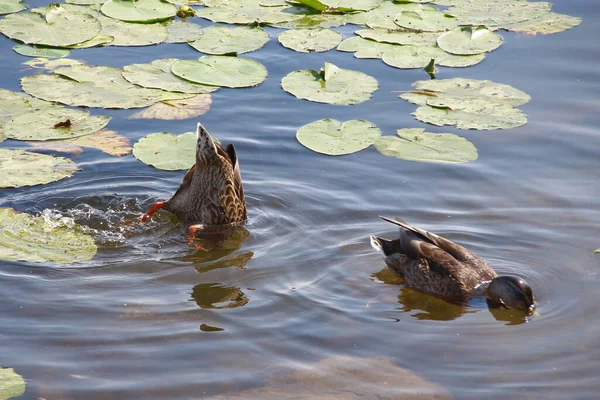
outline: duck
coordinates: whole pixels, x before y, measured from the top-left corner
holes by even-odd
[[[409,225],[401,219],[393,219],[381,216],[382,219],[399,227],[399,238],[392,240],[385,239],[374,235],[369,236],[373,248],[384,254],[386,264],[391,273],[405,280],[407,287],[453,302],[462,303],[477,295],[481,295],[487,298],[488,305],[492,308],[511,308],[530,314],[534,312],[535,301],[532,289],[528,283],[520,277],[508,275],[499,275],[482,259],[467,249],[447,239],[422,229]]]
[[[140,217],[140,221],[147,221],[160,209],[173,213],[188,226],[188,232],[192,237],[198,230],[211,230],[215,228],[224,228],[242,224],[247,220],[247,213],[239,162],[234,145],[229,143],[225,148],[212,137],[202,124],[198,123],[196,131],[196,152],[195,163],[185,175],[178,189],[168,201],[158,201],[151,205],[147,212]]]

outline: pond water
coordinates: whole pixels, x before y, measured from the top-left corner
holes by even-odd
[[[458,399],[592,399],[600,389],[600,311],[595,302],[600,276],[600,255],[591,253],[600,246],[600,167],[600,76],[598,72],[600,12],[595,0],[554,0],[553,11],[585,18],[579,27],[559,34],[538,37],[502,32],[506,43],[479,65],[465,69],[441,68],[437,78],[464,77],[505,83],[529,93],[533,100],[520,107],[529,117],[527,126],[503,131],[468,131],[427,126],[409,115],[416,107],[397,97],[415,81],[428,78],[422,70],[397,70],[377,60],[358,60],[350,53],[299,54],[279,46],[275,38],[280,30],[268,29],[273,39],[261,50],[244,55],[265,65],[270,78],[253,89],[222,89],[214,93],[210,111],[198,119],[223,143],[234,143],[239,154],[250,216],[245,230],[200,238],[208,253],[186,245],[183,228],[164,212],[148,225],[123,226],[120,221],[139,215],[151,202],[168,198],[179,185],[184,172],[166,172],[146,166],[132,156],[114,157],[90,149],[72,157],[82,170],[69,179],[43,186],[0,190],[0,206],[53,217],[69,216],[92,231],[100,249],[94,260],[70,266],[0,261],[0,365],[13,368],[27,380],[25,399],[202,399],[265,386],[275,374],[336,356],[384,357],[441,387]],[[466,306],[452,305],[403,287],[385,276],[383,258],[369,247],[369,233],[394,238],[396,230],[377,216],[395,216],[459,242],[483,257],[499,272],[526,277],[537,296],[539,315],[528,318],[488,309],[484,301],[474,300]],[[373,148],[343,157],[325,157],[303,147],[294,139],[297,128],[327,116],[343,121],[355,118],[369,119],[388,136],[400,128],[427,127],[427,131],[459,133],[478,146],[479,160],[464,165],[416,163],[383,156]],[[297,99],[280,89],[281,78],[295,69],[319,69],[325,61],[374,76],[381,87],[368,102],[348,107],[319,104]],[[120,67],[167,57],[194,59],[200,54],[185,44],[131,48],[101,48],[72,51],[71,57],[92,64]],[[93,110],[93,114],[111,115],[110,127],[134,142],[151,132],[183,133],[194,129],[196,121],[127,120],[136,110]],[[32,72],[20,64],[27,59],[11,51],[13,41],[0,37],[0,87],[19,91],[19,78]],[[349,38],[356,27],[350,25],[337,29]],[[420,390],[408,387],[404,398],[414,398]]]

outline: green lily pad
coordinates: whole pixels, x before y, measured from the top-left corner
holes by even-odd
[[[83,152],[82,147],[94,148],[113,156],[123,156],[132,152],[131,142],[126,138],[114,131],[104,129],[92,134],[71,139],[61,140],[54,140],[42,142],[28,142],[35,150],[56,151],[66,153],[79,154]]]
[[[478,158],[478,153],[476,147],[469,141],[457,135],[448,133],[438,134],[427,132],[423,129],[417,128],[412,129],[401,129],[397,131],[397,136],[385,136],[375,141],[375,147],[381,153],[388,156],[393,156],[400,159],[423,162],[440,162],[461,163],[473,161]]]
[[[232,28],[221,25],[214,25],[204,30],[204,34],[197,40],[189,43],[193,48],[203,53],[217,55],[234,54],[238,54],[250,52],[260,49],[269,41],[270,37],[268,33],[259,28],[237,27]]]
[[[172,65],[179,60],[174,58],[156,60],[148,64],[133,64],[123,67],[123,77],[128,81],[134,84],[147,88],[152,88],[175,92],[189,93],[194,94],[210,93],[218,90],[219,86],[210,86],[198,84],[183,80],[178,77],[171,72]]]
[[[28,7],[20,2],[23,0],[0,0],[0,15],[15,13],[23,10],[27,8]]]
[[[581,18],[574,17],[567,15],[550,12],[539,17],[525,21],[512,24],[503,24],[501,29],[533,35],[542,34],[552,34],[561,32],[577,26],[582,22]]]
[[[210,94],[199,94],[199,95],[189,98],[181,100],[171,100],[159,102],[130,116],[129,119],[150,119],[173,120],[183,120],[197,117],[206,113],[210,108],[212,101]]]
[[[24,379],[11,368],[0,368],[0,399],[5,400],[13,398],[22,396],[24,394],[26,386]],[[0,7],[0,12],[2,9]]]
[[[394,19],[395,24],[403,28],[415,31],[436,32],[451,30],[458,26],[457,20],[432,6],[424,6],[420,9],[415,11],[404,11],[397,15]]]
[[[0,131],[1,133],[2,126],[14,118],[25,113],[33,111],[31,106],[26,96],[4,89],[0,89]]]
[[[203,34],[203,29],[198,25],[191,22],[185,20],[181,20],[177,19],[170,22],[167,26],[168,36],[165,42],[168,43],[185,43],[194,41],[199,39]]]
[[[3,173],[0,177],[0,188],[18,187],[31,186],[45,184],[63,179],[71,176],[78,170],[74,162],[68,159],[60,157],[56,157],[19,150],[0,149],[0,166]]]
[[[438,46],[443,50],[449,53],[459,55],[470,55],[479,54],[492,51],[498,48],[503,42],[503,38],[499,35],[494,33],[485,27],[481,26],[476,28],[470,27],[463,27],[444,33],[438,37],[437,42]]]
[[[93,38],[87,41],[70,46],[67,46],[67,48],[72,49],[79,49],[97,47],[108,45],[114,41],[114,37],[112,36],[100,33]]]
[[[140,1],[122,0],[108,0],[103,5],[101,9],[102,13],[111,18],[129,22],[142,22],[146,23],[159,21],[171,18],[175,16],[177,12],[177,8],[173,5],[160,0],[144,0]]]
[[[40,68],[45,70],[52,71],[58,68],[72,66],[81,65],[85,65],[84,63],[78,60],[68,59],[58,59],[52,60],[45,58],[37,58],[23,62],[23,65],[26,65],[32,68]]]
[[[550,12],[551,4],[546,2],[531,2],[520,0],[507,0],[499,2],[487,0],[470,3],[460,3],[446,10],[446,13],[455,17],[460,25],[483,25],[489,28],[498,27],[509,24],[513,24],[540,17]]]
[[[228,56],[203,56],[198,61],[188,60],[180,60],[174,63],[172,67],[172,72],[180,78],[193,82],[201,84],[234,88],[256,86],[263,82],[267,76],[267,70],[263,65],[255,61],[243,58]]]
[[[154,89],[143,88],[132,84],[123,78],[121,69],[106,67],[91,67],[83,65],[59,68],[51,75],[41,75],[27,76],[21,79],[22,88],[26,93],[41,99],[76,106],[111,108],[139,108],[149,106],[159,101],[167,99],[179,99],[193,96],[189,94],[170,92]]]
[[[421,4],[384,2],[379,6],[367,12],[367,15],[365,19],[367,27],[374,28],[396,30],[400,28],[395,24],[394,20],[397,15],[405,11],[415,11],[421,8]]]
[[[289,7],[285,6],[279,7],[262,7],[255,3],[249,3],[243,2],[237,7],[230,7],[224,4],[214,7],[210,6],[197,11],[197,16],[216,22],[232,24],[249,24],[255,22],[273,25],[295,20],[301,19],[303,15],[298,15],[291,13],[285,12]]]
[[[317,29],[321,28],[323,29],[337,27],[344,25],[348,22],[348,14],[344,15],[338,14],[314,14],[304,15],[298,14],[296,19],[291,20],[278,23],[270,24],[274,27],[286,29]]]
[[[10,208],[0,208],[0,259],[14,261],[43,262],[50,261],[60,263],[71,263],[91,260],[98,250],[92,237],[84,233],[75,225],[61,225],[57,226],[51,225],[42,217],[34,217],[26,213],[20,213]]]
[[[361,59],[366,58],[381,58],[385,52],[394,52],[404,46],[386,43],[382,43],[360,37],[353,37],[343,41],[338,45],[337,50],[347,52],[355,52],[354,56]]]
[[[411,45],[421,47],[428,47],[435,46],[439,33],[435,32],[422,32],[418,33],[414,32],[396,31],[391,31],[388,29],[383,29],[380,28],[376,29],[365,29],[354,32],[361,37],[367,39],[369,39],[384,43],[404,45]]]
[[[434,60],[434,64],[450,67],[468,67],[476,64],[480,62],[485,58],[485,54],[481,54],[465,56],[454,55],[445,52],[439,48],[435,47],[396,46],[393,50],[384,52],[382,56],[382,61],[391,66],[404,69],[417,68],[424,68],[429,64],[431,60]]]
[[[344,12],[357,11],[368,11],[380,5],[384,0],[294,0],[318,11],[323,11],[329,8],[332,9],[338,9]]]
[[[36,141],[40,141],[62,139],[69,139],[94,133],[102,129],[108,124],[110,117],[104,116],[90,116],[87,110],[68,109],[63,107],[53,107],[51,108],[27,113],[19,116],[6,123],[4,129],[4,135],[8,138],[20,140]],[[58,126],[58,124],[63,124],[68,126]]]
[[[144,46],[153,45],[165,42],[169,36],[168,28],[159,23],[145,24],[133,24],[110,18],[100,14],[96,17],[100,22],[102,27],[101,34],[107,36],[113,37],[113,40],[108,44],[111,46]]]
[[[361,72],[343,69],[326,62],[322,72],[311,70],[301,70],[292,72],[282,79],[282,86],[284,90],[299,98],[311,101],[325,103],[341,105],[348,105],[357,104],[368,100],[373,92],[377,90],[378,84],[376,79]]]
[[[100,5],[104,3],[109,0],[65,0],[65,3],[68,3],[78,5]]]
[[[13,39],[29,44],[33,44],[57,47],[63,47],[83,42],[91,39],[100,33],[101,27],[100,22],[89,14],[77,13],[69,11],[63,7],[57,6],[47,8],[49,11],[44,15],[34,12],[29,12],[9,15],[0,21],[0,32]]]
[[[350,154],[359,151],[368,147],[372,144],[381,136],[381,132],[375,125],[368,121],[360,120],[351,120],[343,123],[337,120],[331,119],[324,119],[305,125],[298,130],[296,137],[299,142],[306,147],[316,152],[332,156]]]
[[[278,40],[284,47],[300,52],[308,53],[311,52],[323,52],[331,49],[337,46],[343,39],[343,35],[331,29],[299,29],[284,31],[279,35]]]
[[[449,125],[453,125],[460,129],[494,130],[497,129],[508,129],[518,127],[527,123],[527,117],[523,112],[504,103],[485,103],[485,101],[469,100],[455,102],[453,108],[448,107],[442,108],[437,106],[433,107],[428,105],[419,107],[413,114],[417,119],[423,122],[438,126]]]
[[[187,170],[195,163],[196,147],[196,135],[193,131],[179,135],[164,132],[150,134],[141,139],[134,145],[133,154],[136,158],[146,164],[162,170],[174,171],[179,170]]]
[[[69,55],[70,51],[71,50],[60,48],[40,47],[36,47],[24,45],[17,45],[13,47],[14,51],[22,55],[30,57],[58,58],[61,58]]]

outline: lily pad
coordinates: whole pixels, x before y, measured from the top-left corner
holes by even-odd
[[[533,35],[542,34],[552,34],[561,32],[577,26],[582,22],[581,18],[574,17],[567,15],[550,12],[539,17],[518,23],[502,25],[502,29]]]
[[[85,65],[84,63],[78,60],[68,59],[58,59],[52,60],[45,58],[37,58],[23,62],[23,65],[26,65],[32,68],[39,68],[44,69],[50,71],[63,67],[81,65]]]
[[[165,99],[179,99],[193,96],[192,95],[145,88],[134,85],[123,78],[121,69],[106,67],[91,67],[83,65],[59,68],[51,75],[35,75],[22,78],[21,83],[24,91],[43,100],[60,102],[66,105],[108,108],[139,108],[148,106]]]
[[[24,379],[11,368],[0,368],[0,399],[5,400],[13,398],[22,396],[24,394],[26,386]]]
[[[24,45],[17,45],[13,47],[14,51],[22,55],[30,57],[58,58],[69,56],[70,50],[62,48],[40,47],[36,47]]]
[[[165,132],[150,134],[141,139],[134,145],[133,154],[136,158],[146,164],[162,170],[174,171],[179,170],[187,170],[195,163],[196,147],[196,134],[192,132],[185,133],[180,135],[174,135],[170,133]]]
[[[3,89],[0,89],[0,131],[1,133],[2,126],[14,118],[26,113],[33,111],[31,106],[26,96],[23,96],[22,94]]]
[[[101,131],[88,135],[72,139],[62,140],[56,140],[41,142],[27,142],[37,150],[46,150],[78,154],[83,151],[82,147],[95,148],[103,152],[113,156],[123,156],[132,152],[131,142],[126,138],[114,131],[103,129]]]
[[[360,37],[353,37],[343,41],[338,45],[337,50],[347,52],[355,52],[354,56],[357,58],[381,58],[385,52],[393,52],[401,48],[403,46],[387,43],[382,43]]]
[[[380,5],[384,0],[294,0],[319,11],[323,11],[327,9],[337,9],[343,12],[360,11],[368,11]]]
[[[20,213],[10,208],[0,208],[0,259],[14,261],[42,262],[51,261],[59,263],[72,263],[90,260],[97,253],[97,248],[92,237],[84,233],[75,225],[63,225],[55,226],[48,224],[43,217],[34,217],[26,213]]]
[[[27,8],[27,6],[26,5],[21,3],[22,0],[0,0],[0,15],[14,13],[18,12]]]
[[[33,44],[57,47],[63,47],[83,42],[91,39],[100,33],[101,27],[100,22],[92,16],[88,14],[71,12],[60,6],[48,7],[49,11],[44,15],[34,12],[29,12],[9,15],[0,21],[0,32],[13,39],[29,44]]]
[[[385,155],[392,156],[400,159],[424,162],[439,162],[462,163],[477,160],[478,154],[476,147],[466,139],[454,134],[447,133],[439,134],[427,132],[424,129],[418,128],[413,129],[401,129],[396,132],[397,136],[385,136],[375,141],[375,146],[379,152]]]
[[[216,22],[232,24],[249,24],[255,22],[263,24],[269,24],[273,25],[300,19],[304,16],[286,12],[283,12],[289,8],[288,6],[272,7],[262,7],[255,3],[242,2],[238,7],[228,6],[225,4],[221,4],[217,7],[210,6],[197,11],[197,16]]]
[[[415,11],[421,8],[421,4],[407,3],[402,3],[384,2],[379,6],[369,11],[365,19],[366,21],[366,25],[372,28],[377,28],[394,30],[398,30],[399,28],[394,21],[395,17],[402,12],[407,11]]]
[[[314,14],[302,15],[300,14],[296,17],[302,17],[280,23],[270,24],[274,27],[288,29],[317,29],[321,28],[323,29],[337,27],[344,25],[348,22],[348,14],[344,15],[338,14]]]
[[[77,45],[67,46],[67,48],[72,49],[79,49],[97,47],[108,45],[114,41],[114,37],[112,36],[100,33],[93,38],[87,41],[76,44]]]
[[[167,43],[185,43],[194,41],[200,38],[203,34],[203,29],[198,25],[191,22],[185,20],[181,20],[177,19],[172,21],[167,25],[168,37],[165,41]]]
[[[468,3],[460,3],[446,10],[446,13],[455,17],[460,25],[483,25],[489,28],[500,27],[504,25],[516,23],[540,17],[550,12],[551,8],[551,4],[546,2],[531,2],[520,0],[507,0],[500,2],[489,0],[483,0],[478,2]]]
[[[391,31],[388,29],[383,29],[380,28],[376,29],[365,29],[354,32],[361,37],[367,39],[369,39],[384,43],[404,45],[410,45],[422,47],[428,47],[435,46],[439,33],[435,32],[422,32],[418,33],[414,32],[396,31]]]
[[[150,119],[173,120],[183,120],[197,117],[206,113],[210,108],[212,101],[210,94],[199,94],[197,96],[181,100],[170,100],[157,103],[130,116],[129,119]]]
[[[137,85],[148,88],[162,89],[168,91],[196,94],[209,93],[216,91],[220,87],[203,85],[183,80],[178,77],[171,72],[172,65],[179,60],[174,58],[156,60],[148,64],[133,64],[125,66],[122,74],[125,79],[130,82]]]
[[[68,109],[63,107],[53,107],[50,108],[23,114],[6,123],[4,129],[4,135],[8,138],[20,140],[38,141],[61,139],[69,139],[94,133],[105,127],[108,123],[111,117],[103,116],[90,116],[87,110]]]
[[[188,60],[180,60],[174,63],[172,67],[172,72],[180,78],[193,82],[201,84],[234,88],[256,86],[263,82],[267,76],[267,70],[263,65],[255,61],[243,58],[228,56],[203,56],[198,61]]]
[[[497,129],[508,129],[518,127],[527,123],[527,116],[521,111],[502,103],[486,103],[479,101],[465,101],[455,103],[454,108],[447,107],[443,108],[438,107],[424,106],[419,107],[413,114],[417,119],[423,122],[438,126],[449,125],[453,125],[460,129],[494,130]]]
[[[56,157],[19,150],[0,149],[0,170],[4,171],[0,176],[0,188],[18,187],[31,186],[45,184],[63,179],[71,176],[78,170],[74,162],[66,158]]]
[[[308,70],[301,70],[292,72],[282,79],[282,86],[284,90],[299,98],[316,102],[343,105],[348,105],[357,104],[368,100],[373,92],[377,90],[378,84],[376,79],[361,72],[343,69],[336,66],[330,63],[326,63],[322,71]]]
[[[110,18],[99,14],[96,18],[100,21],[102,27],[101,31],[102,35],[114,37],[109,46],[144,46],[153,45],[165,42],[168,38],[169,34],[167,27],[159,23],[145,24],[133,24]]]
[[[263,47],[269,41],[270,37],[268,33],[259,28],[237,27],[232,28],[221,25],[214,25],[204,30],[204,34],[196,41],[189,43],[193,48],[201,52],[214,55],[237,54],[245,53],[257,50]]]
[[[337,46],[343,39],[343,35],[340,33],[330,29],[299,29],[284,31],[279,35],[278,40],[284,47],[300,52],[308,53],[311,52],[322,52],[327,51]]]
[[[394,19],[395,24],[403,28],[420,32],[440,32],[455,29],[458,25],[457,20],[432,6],[423,6],[422,8],[414,11],[404,11],[397,15]]]
[[[177,12],[177,8],[173,5],[161,0],[144,0],[140,1],[122,0],[108,0],[103,5],[101,9],[102,13],[111,18],[129,22],[142,22],[147,23],[159,21],[171,18],[175,16]]]
[[[476,64],[480,62],[485,58],[485,54],[481,54],[464,56],[450,54],[436,47],[397,46],[393,51],[385,51],[382,56],[382,61],[391,66],[398,68],[408,69],[413,68],[425,68],[433,59],[435,64],[450,67],[468,67]]]
[[[438,37],[437,42],[438,46],[443,50],[449,53],[459,55],[473,55],[492,51],[496,49],[504,42],[500,35],[494,33],[485,27],[481,26],[476,28],[470,27],[466,27],[458,28],[452,31],[444,33]]]
[[[296,138],[304,146],[316,152],[332,156],[350,154],[359,151],[368,147],[376,141],[381,136],[381,132],[373,123],[363,120],[351,120],[343,123],[337,120],[331,119],[323,119],[306,125],[300,128],[297,132]]]

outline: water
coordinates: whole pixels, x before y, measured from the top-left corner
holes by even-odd
[[[459,133],[478,146],[479,160],[463,165],[413,163],[382,156],[373,149],[342,157],[323,157],[300,146],[295,139],[296,128],[322,118],[368,118],[388,136],[400,128],[426,127],[409,115],[416,107],[396,97],[414,81],[428,78],[423,72],[394,70],[378,60],[357,60],[349,53],[298,54],[283,48],[273,38],[262,50],[246,55],[266,65],[270,78],[260,86],[249,90],[222,89],[213,94],[212,108],[199,120],[224,143],[234,142],[239,154],[250,216],[245,229],[200,239],[207,252],[187,246],[183,229],[165,212],[148,225],[126,226],[120,222],[139,215],[153,201],[169,198],[184,175],[147,167],[130,156],[115,158],[90,149],[72,157],[82,169],[73,178],[44,186],[0,191],[0,206],[46,215],[50,219],[70,218],[92,231],[100,248],[94,260],[72,266],[0,262],[0,365],[14,368],[28,381],[24,399],[195,399],[261,388],[279,373],[337,356],[389,357],[394,363],[443,387],[457,399],[593,399],[600,389],[598,335],[600,312],[595,304],[600,257],[591,252],[600,246],[600,201],[598,155],[600,145],[598,50],[595,39],[600,12],[593,0],[555,0],[554,11],[585,18],[580,27],[555,35],[534,37],[504,32],[505,44],[479,65],[468,69],[441,69],[438,78],[465,77],[507,83],[532,95],[532,101],[520,108],[529,115],[529,124],[513,130],[482,132],[427,126],[427,131]],[[463,306],[451,305],[396,284],[384,272],[384,260],[369,247],[368,234],[393,238],[396,230],[376,216],[396,216],[461,243],[487,260],[498,272],[520,275],[531,283],[537,298],[539,315],[528,320],[504,311],[490,312],[481,299]],[[370,101],[348,108],[298,100],[279,89],[281,78],[294,69],[320,68],[326,61],[375,76],[381,86]],[[162,45],[158,47],[74,50],[71,57],[93,64],[119,66],[167,57],[193,59],[199,55],[186,45]],[[150,133],[165,130],[176,133],[193,130],[196,121],[127,120],[136,111],[92,110],[94,114],[111,115],[110,127],[134,141]],[[12,42],[0,37],[2,88],[18,90],[18,78],[29,73],[20,65],[25,59],[11,51]],[[349,38],[353,27],[339,29]],[[8,140],[0,146],[20,146]]]

